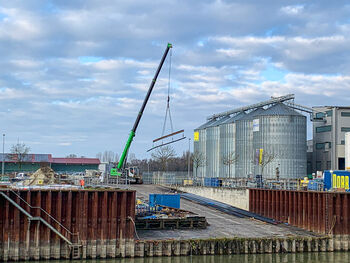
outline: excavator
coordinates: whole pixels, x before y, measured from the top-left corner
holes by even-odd
[[[145,108],[149,99],[165,60],[168,54],[170,49],[172,48],[172,44],[168,43],[155,74],[150,85],[147,93],[140,110],[138,114],[132,129],[130,133],[125,146],[122,154],[116,167],[112,168],[110,172],[110,176],[118,176],[122,181],[126,181],[126,183],[134,183],[138,184],[142,183],[142,177],[140,173],[136,167],[126,167],[126,162],[128,153],[132,142],[135,136],[137,129]]]

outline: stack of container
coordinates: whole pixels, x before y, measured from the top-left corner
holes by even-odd
[[[204,177],[204,186],[209,187],[218,187],[222,186],[222,180],[217,178],[210,178],[206,177],[205,179]]]

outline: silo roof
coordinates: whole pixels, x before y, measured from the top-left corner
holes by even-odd
[[[246,116],[246,113],[245,112],[241,112],[231,117],[224,122],[222,123],[232,123]]]
[[[262,114],[260,113],[264,113],[265,110],[263,108],[259,108],[255,110],[254,110],[251,112],[245,115],[244,117],[240,118],[240,120],[252,120],[255,116],[260,115]]]
[[[230,116],[228,115],[226,116],[225,116],[219,119],[207,126],[208,127],[212,127],[217,126],[223,123],[229,119],[230,119]]]
[[[258,115],[260,116],[272,115],[281,116],[304,116],[286,105],[282,103],[277,103],[267,109],[263,112]]]
[[[194,130],[197,130],[204,129],[208,127],[213,123],[217,121],[218,120],[213,119],[211,120],[210,120],[207,122],[203,124]]]

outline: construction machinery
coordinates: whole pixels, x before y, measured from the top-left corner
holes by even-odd
[[[134,173],[135,169],[126,168],[126,163],[128,152],[134,137],[135,137],[136,131],[144,111],[153,89],[159,74],[170,49],[172,48],[172,44],[168,43],[165,51],[162,57],[159,65],[151,83],[147,93],[137,117],[133,127],[130,133],[123,151],[116,168],[112,169],[110,175],[113,176],[118,176],[122,180],[126,180],[126,184],[129,180],[130,183],[142,183],[142,178],[140,174]]]

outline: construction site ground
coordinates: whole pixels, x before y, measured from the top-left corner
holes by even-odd
[[[253,219],[241,218],[226,214],[215,209],[182,199],[181,200],[181,209],[187,210],[195,213],[201,216],[205,216],[209,224],[207,229],[185,230],[137,230],[140,239],[145,240],[160,240],[175,239],[179,240],[194,239],[225,238],[241,237],[262,238],[302,236],[315,236],[317,234],[284,224],[275,225],[261,222]],[[157,193],[161,194],[170,193],[170,189],[165,187],[154,185],[131,185],[131,189],[137,191],[137,197],[144,199],[148,199],[149,194],[153,193]]]

